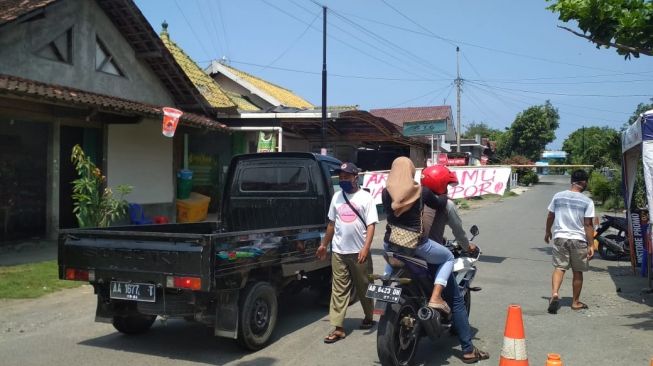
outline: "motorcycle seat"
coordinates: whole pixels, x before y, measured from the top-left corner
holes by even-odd
[[[394,268],[403,267],[404,263],[410,263],[416,265],[425,269],[428,269],[428,263],[424,260],[420,258],[406,255],[389,251],[385,252],[386,261]]]

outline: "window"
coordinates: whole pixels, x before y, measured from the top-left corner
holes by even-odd
[[[72,64],[72,28],[69,29],[47,44],[36,52],[36,56],[49,60]]]
[[[124,76],[124,74],[117,64],[114,58],[108,51],[106,47],[99,38],[96,38],[96,56],[95,60],[96,64],[96,71],[98,71],[118,76]]]
[[[240,190],[244,192],[304,192],[308,191],[308,173],[305,167],[254,167],[243,169],[240,180]]]

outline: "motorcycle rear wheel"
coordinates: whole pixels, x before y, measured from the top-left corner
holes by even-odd
[[[400,366],[411,365],[419,342],[420,334],[415,334],[414,329],[418,322],[417,313],[419,308],[415,302],[405,299],[405,304],[389,304],[384,315],[380,317],[377,333],[377,353],[382,366]]]

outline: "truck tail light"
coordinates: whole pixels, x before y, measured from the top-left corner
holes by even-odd
[[[79,281],[86,281],[91,282],[95,281],[95,270],[87,270],[72,268],[66,268],[65,277],[66,280]]]
[[[166,279],[166,287],[171,288],[175,288],[195,290],[201,290],[201,278],[191,277],[167,276]]]

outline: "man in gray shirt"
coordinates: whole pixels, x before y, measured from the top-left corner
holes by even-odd
[[[559,291],[566,270],[571,268],[573,273],[572,288],[572,310],[587,309],[587,305],[579,301],[583,280],[583,273],[589,270],[589,260],[593,255],[594,251],[592,246],[594,233],[593,220],[595,214],[593,201],[582,193],[587,188],[588,174],[583,170],[575,170],[571,176],[571,189],[556,193],[548,207],[544,242],[549,243],[552,237],[554,241],[552,255],[554,270],[552,276],[552,293],[548,308],[549,313],[556,315],[560,298]]]

